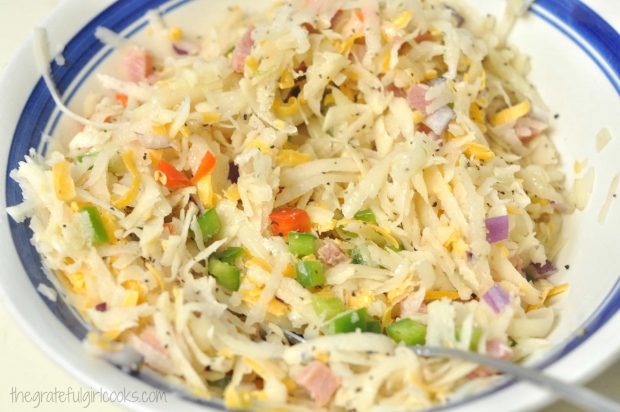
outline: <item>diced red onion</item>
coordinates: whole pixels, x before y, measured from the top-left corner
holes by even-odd
[[[486,238],[489,243],[495,243],[504,240],[508,238],[509,226],[509,218],[507,214],[503,216],[495,217],[486,219],[485,223],[487,231],[487,235]]]
[[[100,312],[106,312],[107,310],[107,303],[105,302],[101,302],[95,306],[95,309]]]
[[[239,178],[239,169],[237,165],[233,162],[229,162],[228,177],[229,180],[233,183],[237,183],[237,182]]]
[[[428,85],[432,87],[440,84],[445,82],[447,80],[443,77],[442,76],[431,79],[427,83]]]
[[[500,313],[510,302],[510,297],[506,291],[498,284],[494,284],[482,297],[482,298],[491,308],[495,313]]]
[[[175,52],[179,55],[197,55],[200,51],[200,45],[190,41],[184,40],[181,40],[174,42],[172,46]]]
[[[546,124],[528,116],[520,118],[516,121],[514,129],[517,136],[524,144],[532,140],[538,136],[547,128]]]
[[[447,106],[443,106],[427,117],[423,122],[425,125],[438,135],[442,135],[448,126],[451,120],[455,117],[455,113],[452,109]]]
[[[465,20],[463,16],[459,13],[458,14],[457,10],[452,7],[448,5],[445,5],[446,8],[450,10],[453,17],[456,21],[456,25],[457,27],[461,27],[464,24]]]
[[[565,213],[569,211],[569,209],[565,204],[557,202],[553,200],[551,200],[550,203],[553,208],[557,211],[561,213]]]
[[[557,267],[551,261],[547,260],[544,265],[537,263],[532,263],[527,267],[526,272],[529,276],[537,280],[540,279],[545,279],[557,272]]]

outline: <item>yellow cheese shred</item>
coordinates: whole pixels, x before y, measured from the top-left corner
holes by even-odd
[[[64,160],[57,163],[52,166],[53,184],[56,197],[62,201],[70,201],[75,198],[76,195],[74,182],[71,176],[70,169],[71,164]]]
[[[514,106],[505,109],[493,115],[490,119],[491,125],[495,127],[504,124],[514,121],[526,115],[530,111],[531,107],[529,100],[524,100],[524,101]]]
[[[476,159],[483,161],[493,159],[495,156],[494,152],[488,147],[478,143],[470,142],[465,145],[465,150],[464,152],[467,157],[473,157]]]
[[[133,180],[130,188],[124,195],[113,202],[114,206],[120,209],[124,208],[130,205],[135,199],[139,191],[140,186],[141,182],[141,178],[135,163],[135,159],[133,151],[130,150],[123,153],[121,157],[126,167],[132,176]]]
[[[292,167],[306,163],[312,160],[312,158],[310,155],[293,150],[280,150],[275,157],[276,164],[279,166],[288,167]]]
[[[429,301],[438,300],[443,298],[447,298],[452,300],[456,300],[460,299],[458,292],[454,291],[432,290],[430,290],[425,293],[424,301]]]

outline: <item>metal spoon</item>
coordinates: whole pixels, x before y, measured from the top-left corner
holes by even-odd
[[[440,347],[418,346],[409,346],[417,355],[423,357],[437,357],[456,358],[469,362],[490,367],[522,380],[537,384],[546,388],[563,399],[586,410],[601,412],[620,412],[620,404],[608,398],[582,386],[567,383],[545,374],[538,370],[525,367],[517,364],[468,351]],[[291,344],[306,342],[304,338],[292,332],[284,330],[285,335]]]

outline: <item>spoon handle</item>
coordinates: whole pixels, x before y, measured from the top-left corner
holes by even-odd
[[[471,352],[440,347],[414,346],[409,347],[419,356],[428,357],[441,357],[458,358],[462,360],[486,366],[496,369],[520,379],[543,386],[550,390],[555,394],[564,399],[586,410],[601,412],[620,412],[620,404],[608,398],[582,386],[570,384],[544,374],[538,370],[524,367],[513,363]]]

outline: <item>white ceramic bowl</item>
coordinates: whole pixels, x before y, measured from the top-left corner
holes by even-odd
[[[613,203],[604,225],[597,220],[613,177],[619,171],[620,147],[620,37],[610,24],[584,4],[576,0],[538,0],[528,17],[518,22],[511,38],[512,42],[532,57],[532,80],[553,112],[560,115],[553,123],[553,135],[571,180],[573,161],[586,159],[596,172],[594,190],[587,209],[568,218],[565,230],[567,242],[558,259],[559,267],[571,266],[554,277],[557,282],[569,282],[572,288],[556,306],[562,315],[551,337],[552,348],[532,363],[547,373],[569,381],[582,381],[612,362],[620,347],[620,285],[616,251],[620,242],[620,207]],[[5,245],[0,251],[0,260],[4,268],[0,275],[0,284],[13,315],[32,338],[46,353],[74,375],[94,388],[112,391],[150,391],[157,381],[125,374],[110,364],[86,354],[80,342],[87,328],[63,302],[50,302],[36,292],[38,283],[50,284],[42,270],[39,257],[29,241],[30,233],[26,225],[17,225],[4,214],[0,221],[0,240]],[[105,70],[114,63],[112,53],[93,37],[95,27],[102,25],[127,36],[144,40],[145,11],[156,6],[170,23],[196,29],[213,20],[233,0],[131,0],[114,2],[110,0],[66,0],[45,23],[52,46],[65,45],[66,66],[53,66],[54,78],[66,101],[77,108],[92,83],[90,76],[95,69]],[[37,147],[43,133],[59,133],[66,127],[42,82],[34,64],[31,40],[22,46],[6,69],[0,82],[0,127],[6,138],[0,146],[0,161],[6,177],[1,182],[2,207],[13,205],[21,200],[19,187],[7,176],[31,147]],[[508,381],[472,397],[438,409],[467,411],[525,410],[549,400],[547,393],[529,385]],[[154,411],[182,409],[189,412],[222,409],[216,403],[198,403],[181,394],[168,394],[166,403],[126,404],[136,410]],[[596,151],[595,136],[602,127],[608,127],[616,137],[601,154]],[[477,0],[475,6],[497,14],[505,3],[499,0]],[[620,3],[606,5],[616,26],[620,25]],[[269,3],[262,0],[248,3],[238,0],[243,7],[256,9]],[[588,0],[600,5],[606,0]]]

